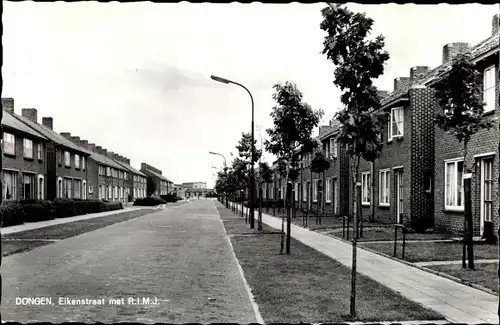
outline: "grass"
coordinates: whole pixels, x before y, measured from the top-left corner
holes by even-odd
[[[382,227],[378,226],[374,226],[363,228],[363,237],[359,237],[358,240],[360,242],[373,241],[394,241],[394,227],[388,226],[387,225]],[[442,240],[451,239],[453,236],[449,234],[439,233],[425,233],[421,234],[417,233],[406,233],[406,240]],[[337,228],[322,233],[337,237],[342,238],[342,228],[339,229]],[[403,236],[400,230],[398,230],[398,240],[402,240]],[[349,237],[352,238],[352,228],[351,226]]]
[[[8,240],[2,239],[2,255],[3,257],[28,251],[40,246],[42,246],[53,243],[53,241],[39,241],[17,240]]]
[[[463,269],[461,264],[457,265],[444,265],[426,266],[426,268],[441,272],[478,285],[482,286],[491,290],[499,294],[498,285],[498,263],[475,263],[474,270],[467,269]]]
[[[353,320],[349,315],[351,270],[336,261],[293,239],[291,240],[292,251],[291,255],[279,255],[280,241],[278,234],[259,235],[256,231],[254,236],[238,236],[237,234],[250,231],[243,220],[235,220],[233,212],[218,205],[223,222],[231,238],[235,253],[244,271],[245,276],[252,290],[265,323],[305,323],[336,322]],[[367,277],[358,274],[357,289],[357,316],[355,320],[366,321],[434,320],[443,319],[442,316],[421,306]],[[267,226],[267,230],[273,229]]]
[[[444,261],[461,260],[462,256],[462,244],[454,242],[421,242],[419,243],[406,243],[405,248],[405,256],[404,260],[411,262]],[[478,244],[474,246],[474,258],[479,259],[493,259],[498,258],[498,245]],[[360,243],[360,247],[367,247],[379,252],[392,256],[394,247],[393,243]],[[402,243],[399,243],[397,249],[397,257],[401,259]]]
[[[30,230],[4,235],[1,236],[3,241],[10,239],[19,239],[32,240],[36,239],[40,240],[45,239],[63,239],[75,236],[104,227],[117,223],[140,217],[158,211],[155,209],[139,209],[139,210],[124,212],[101,217],[77,221],[61,224]],[[25,245],[18,241],[19,245]]]

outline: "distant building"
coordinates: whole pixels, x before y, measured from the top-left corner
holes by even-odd
[[[185,195],[187,199],[187,197],[194,198],[202,198],[206,197],[207,191],[207,189],[206,182],[185,182],[181,184],[183,185],[182,186],[185,190]]]
[[[141,172],[148,176],[148,181],[152,180],[156,185],[156,191],[151,195],[156,196],[165,195],[173,192],[173,182],[169,180],[169,179],[162,175],[162,171],[146,163],[141,163]]]

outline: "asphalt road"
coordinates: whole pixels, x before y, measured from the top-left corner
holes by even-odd
[[[2,321],[15,321],[23,323],[28,321],[49,322],[77,321],[82,322],[127,322],[134,321],[144,323],[162,322],[179,323],[195,322],[200,323],[226,322],[241,323],[256,322],[254,311],[213,200],[194,200],[186,204],[170,208],[139,218],[116,224],[29,251],[4,258],[1,268],[3,279],[1,310]]]

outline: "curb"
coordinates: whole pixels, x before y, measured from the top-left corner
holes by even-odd
[[[379,255],[395,261],[421,270],[430,273],[453,281],[485,292],[493,295],[498,296],[499,294],[495,292],[490,289],[484,287],[456,277],[449,275],[445,273],[428,268],[414,264],[414,263],[399,259],[390,255],[377,251],[367,247],[363,247],[358,241],[356,247]],[[352,245],[352,242],[338,237],[334,238],[344,242]]]

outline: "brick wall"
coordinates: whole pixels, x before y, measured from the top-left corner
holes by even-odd
[[[480,234],[481,193],[480,189],[481,177],[481,169],[478,165],[482,158],[474,158],[474,155],[481,155],[487,153],[494,153],[489,158],[493,159],[493,182],[492,195],[493,201],[492,214],[493,228],[497,229],[499,224],[498,205],[498,145],[500,137],[498,129],[498,120],[490,130],[482,130],[473,136],[468,146],[466,165],[472,169],[472,206],[474,231],[475,237]],[[440,230],[460,234],[463,229],[463,212],[445,211],[445,160],[463,157],[463,144],[459,143],[454,136],[447,134],[442,130],[436,126],[435,129],[435,143],[434,188],[435,227]],[[496,90],[497,92],[495,110],[493,113],[486,113],[485,118],[490,119],[498,117],[499,111],[498,94],[500,89],[498,73],[495,73],[496,79]],[[496,66],[496,71],[498,71],[498,54],[484,61],[477,64],[479,71],[484,71],[485,68],[493,64]]]

